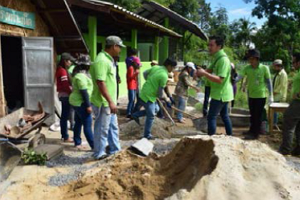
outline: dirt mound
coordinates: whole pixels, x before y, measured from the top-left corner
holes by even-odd
[[[198,136],[191,138],[185,138],[180,141],[169,154],[160,157],[154,154],[146,158],[137,156],[128,151],[123,151],[103,161],[98,167],[89,169],[79,180],[67,185],[58,187],[50,187],[47,183],[48,178],[40,170],[31,180],[15,183],[3,199],[16,200],[16,199],[33,200],[98,200],[102,199],[117,200],[239,200],[299,200],[300,192],[300,171],[294,166],[289,165],[285,158],[272,150],[268,146],[257,141],[253,142],[246,142],[238,138],[225,136]]]
[[[176,145],[173,151],[169,154],[159,158],[154,155],[149,158],[142,158],[127,152],[123,152],[114,158],[113,163],[110,168],[104,169],[92,176],[88,176],[79,182],[67,187],[67,195],[63,198],[68,200],[91,199],[120,199],[124,200],[141,199],[153,200],[165,198],[177,192],[181,189],[191,190],[200,179],[204,176],[211,173],[215,169],[218,159],[213,153],[214,145],[212,141],[195,140],[186,138]]]
[[[141,117],[140,120],[141,125],[139,125],[134,121],[132,120],[126,123],[120,125],[120,134],[122,138],[127,139],[133,139],[138,138],[142,136],[144,132],[144,127],[145,117]],[[152,128],[152,129],[151,133],[159,138],[171,138],[172,132],[172,130],[171,123],[163,119],[157,118],[155,118]]]

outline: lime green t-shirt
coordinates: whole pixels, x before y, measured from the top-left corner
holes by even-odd
[[[93,84],[91,79],[89,78],[87,74],[83,73],[77,73],[73,78],[73,83],[72,81],[73,88],[72,92],[69,98],[69,101],[72,106],[75,106],[80,107],[83,102],[83,98],[81,92],[80,94],[80,90],[87,90],[90,99],[93,89]]]
[[[148,101],[152,102],[152,103],[156,101],[156,99],[158,96],[159,88],[161,87],[165,88],[168,80],[168,73],[167,69],[163,66],[155,66],[150,69],[149,68],[147,79],[143,86],[140,94],[140,98],[145,102],[147,103]]]
[[[245,66],[243,70],[241,71],[240,75],[243,76],[247,76],[248,94],[250,98],[266,98],[267,96],[267,92],[266,79],[270,79],[271,78],[270,71],[269,67],[261,64],[258,64],[260,65],[256,68],[254,68],[250,65]]]
[[[113,102],[116,104],[117,100],[117,89],[116,72],[116,68],[114,65],[114,61],[112,57],[106,52],[102,50],[97,56],[94,62],[90,69],[90,74],[91,74],[94,87],[93,93],[92,94],[91,101],[95,106],[100,107],[102,106],[107,107],[109,106],[107,101],[101,94],[97,85],[97,81],[104,81],[105,84],[107,88],[109,94]]]
[[[71,65],[67,70],[70,78],[71,84],[73,79],[72,74],[73,72],[75,67],[77,67],[75,65]]]
[[[294,95],[300,92],[300,70],[298,70],[298,71],[295,75],[293,79],[292,91],[292,95]]]
[[[212,62],[214,66],[210,66],[209,68],[213,70],[213,74],[215,75],[223,78],[223,80],[221,84],[213,82],[210,81],[211,92],[210,95],[212,99],[218,100],[223,102],[227,102],[232,101],[234,97],[233,92],[233,88],[231,82],[231,68],[230,61],[223,49],[221,50],[219,51],[213,55],[213,62]]]

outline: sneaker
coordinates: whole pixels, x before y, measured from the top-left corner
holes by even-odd
[[[257,135],[249,134],[245,136],[244,139],[245,140],[255,140],[259,138],[259,136]]]
[[[141,126],[139,118],[137,117],[132,116],[132,118],[137,124]]]
[[[293,156],[299,157],[300,155],[300,146],[296,146],[298,147],[295,147],[291,153],[292,157]]]
[[[150,140],[154,140],[159,138],[155,136],[151,136],[146,139]]]

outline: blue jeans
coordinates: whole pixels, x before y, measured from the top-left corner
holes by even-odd
[[[144,137],[147,138],[152,138],[151,131],[155,116],[159,109],[158,104],[157,106],[156,102],[152,102],[148,101],[146,104],[143,100],[140,100],[140,104],[145,108],[145,110],[139,111],[132,114],[133,117],[136,118],[143,117],[141,116],[146,116],[144,132]]]
[[[185,111],[186,105],[186,99],[180,96],[177,96],[177,103],[176,101],[177,105],[176,104],[177,108],[183,111]],[[183,116],[184,115],[180,112],[177,112],[177,118],[180,122],[182,120]]]
[[[68,128],[68,120],[70,115],[71,105],[69,103],[69,97],[60,97],[59,99],[61,102],[62,106],[60,122],[61,134],[62,138],[65,140],[69,139]]]
[[[82,125],[84,129],[84,133],[88,143],[89,143],[89,145],[93,150],[94,146],[93,136],[92,127],[92,114],[87,113],[86,108],[86,106],[82,105],[79,107],[74,107],[75,113],[75,123],[73,131],[74,133],[74,140],[75,146],[81,145],[82,142],[81,137],[81,133]]]
[[[131,115],[134,108],[134,106],[136,95],[136,90],[128,90],[128,99],[129,103],[128,101],[127,112],[127,116],[130,116]]]
[[[94,128],[94,157],[97,159],[101,157],[106,155],[106,149],[107,143],[109,146],[109,154],[113,154],[116,153],[121,150],[120,144],[119,141],[119,131],[118,126],[117,115],[115,114],[111,114],[110,112],[110,108],[108,107],[101,106],[100,108],[95,106],[92,106],[95,117]]]
[[[205,93],[203,105],[203,115],[204,117],[207,116],[208,112],[208,108],[210,93],[210,87],[205,86]]]
[[[225,126],[227,136],[228,135],[232,135],[232,126],[231,121],[228,114],[228,102],[224,102],[217,100],[212,99],[210,102],[210,107],[209,112],[207,117],[208,123],[208,135],[213,135],[216,133],[217,121],[217,116],[220,114]]]

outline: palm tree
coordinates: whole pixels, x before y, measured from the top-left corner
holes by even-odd
[[[237,33],[235,33],[236,37],[235,36],[236,41],[234,42],[237,42],[248,48],[249,48],[252,42],[252,37],[254,33],[257,29],[256,27],[256,23],[252,22],[250,22],[250,20],[245,18],[241,18],[234,24],[238,27],[235,27],[237,31]]]

